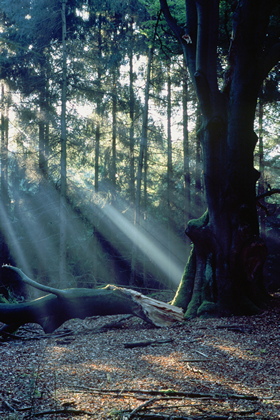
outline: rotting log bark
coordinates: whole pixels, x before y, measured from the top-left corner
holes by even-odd
[[[10,269],[18,273],[22,281],[42,291],[49,293],[45,296],[34,300],[15,304],[0,304],[0,322],[6,324],[2,329],[3,331],[14,332],[19,326],[29,323],[36,323],[40,325],[46,333],[51,333],[69,319],[78,318],[82,319],[92,316],[101,315],[132,314],[148,322],[157,327],[161,327],[170,325],[175,322],[183,320],[183,314],[182,309],[148,297],[129,289],[120,288],[113,285],[108,285],[101,289],[74,288],[62,290],[42,285],[31,279],[22,272],[19,268],[6,265],[2,267]]]

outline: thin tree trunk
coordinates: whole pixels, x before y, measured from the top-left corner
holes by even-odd
[[[8,120],[9,122],[8,115],[9,110],[8,103],[8,97],[5,92],[4,82],[1,86],[1,100],[2,104],[1,111],[1,203],[7,210],[9,206],[8,187],[8,131],[9,125]]]
[[[171,119],[172,117],[171,92],[171,77],[170,62],[168,62],[167,67],[167,198],[168,220],[169,225],[171,218],[172,186],[172,177],[173,173],[172,160],[172,129],[171,131],[172,123]]]
[[[98,60],[97,67],[98,65],[97,74],[97,87],[96,110],[96,116],[95,139],[95,156],[94,175],[95,173],[94,182],[94,187],[96,194],[99,190],[99,171],[100,149],[101,127],[101,101],[102,103],[101,94],[101,82],[102,72],[101,68],[102,58],[102,36],[101,32],[102,24],[101,17],[99,14],[98,21],[98,32],[97,36]]]
[[[10,203],[8,187],[8,143],[9,135],[8,137],[9,123],[9,100],[8,96],[5,91],[5,86],[2,81],[1,88],[1,146],[0,150],[1,154],[1,173],[0,182],[1,200],[0,207],[1,211],[0,228],[0,253],[1,251],[0,260],[0,264],[11,262],[11,258],[8,243],[7,245],[8,230],[10,207]],[[2,279],[3,273],[4,272],[0,271],[0,284]]]
[[[112,158],[110,174],[112,188],[113,196],[115,196],[116,190],[116,158],[117,160],[116,153],[117,129],[117,86],[116,88],[117,80],[117,70],[114,66],[113,70],[113,78],[112,82],[113,86],[112,91]]]
[[[146,194],[145,194],[147,182],[147,158],[148,124],[149,104],[151,73],[152,66],[153,48],[149,48],[147,60],[147,69],[145,89],[144,102],[143,115],[142,126],[142,130],[140,144],[136,182],[135,203],[135,207],[134,224],[139,225],[141,222],[141,211],[145,208]],[[134,245],[132,249],[131,264],[131,273],[130,284],[135,284],[135,275],[136,253],[136,246]],[[143,262],[143,274],[145,271],[145,262]],[[138,286],[142,287],[144,283],[144,279]],[[134,244],[138,240],[134,237]],[[142,185],[144,180],[144,186]]]
[[[66,39],[66,4],[67,0],[62,0],[61,16],[62,20],[62,79],[61,102],[61,148],[60,171],[60,224],[59,247],[59,279],[61,287],[65,287],[67,282],[66,277],[66,216],[67,218],[66,209],[66,200],[67,178],[67,167],[66,163],[67,159],[67,140],[66,117],[67,91],[67,62]]]
[[[135,221],[137,225],[140,221],[142,188],[143,174],[143,169],[145,162],[145,155],[147,152],[148,123],[149,105],[150,88],[151,78],[152,61],[153,55],[153,47],[150,47],[149,49],[147,61],[147,69],[145,89],[144,103],[143,116],[142,127],[142,131],[140,143],[140,147],[138,161],[137,179],[136,192],[136,198]]]
[[[185,69],[183,77],[183,96],[182,100],[183,104],[183,148],[184,170],[184,195],[185,199],[184,204],[184,212],[186,216],[186,220],[189,220],[191,216],[191,188],[190,167],[189,135],[188,122],[189,124],[188,109],[188,100],[189,96],[188,89],[188,78],[186,64],[184,67]]]
[[[45,98],[41,98],[40,105],[40,110],[39,133],[39,170],[44,180],[48,179],[48,158],[49,153],[48,149],[49,145],[49,124],[46,120],[44,116],[45,112],[45,102],[46,104]]]
[[[261,92],[261,97],[259,98],[258,109],[258,137],[259,159],[259,167],[260,177],[258,181],[258,195],[264,193],[265,189],[264,165],[264,160],[263,137],[263,103],[262,94]],[[264,234],[265,236],[265,221],[266,217],[264,211],[260,211],[260,233]]]
[[[134,81],[133,56],[133,50],[132,47],[129,51],[129,164],[130,170],[129,168],[130,173],[129,182],[129,196],[130,202],[134,207],[135,201],[135,171],[134,143],[135,142],[134,135],[134,128],[135,108],[135,104]],[[133,19],[131,19],[130,24],[130,38],[132,44],[133,34]]]
[[[135,213],[135,158],[134,149],[135,145],[134,130],[135,106],[134,80],[133,57],[133,50],[132,47],[129,51],[129,167],[130,165],[129,174],[129,195],[130,205]],[[130,273],[129,284],[133,285],[135,284],[136,266],[136,247],[135,243],[136,238],[134,238],[133,245],[131,251],[131,256]],[[130,38],[131,44],[133,39],[133,19],[131,19],[129,28],[130,32]]]
[[[167,247],[169,259],[172,252],[171,248],[171,224],[173,216],[172,215],[172,210],[173,174],[173,161],[172,138],[172,103],[171,80],[171,63],[168,59],[167,66],[167,126]],[[170,277],[170,271],[166,274]]]

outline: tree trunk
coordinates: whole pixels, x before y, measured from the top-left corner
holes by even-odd
[[[0,187],[1,195],[1,208],[4,213],[8,215],[10,201],[9,197],[8,186],[8,153],[9,131],[9,93],[6,93],[4,84],[2,81],[1,90],[1,136],[1,149],[0,147],[1,167]]]
[[[184,168],[184,198],[185,196],[184,205],[184,210],[187,221],[190,217],[191,211],[191,192],[190,161],[189,139],[188,124],[189,119],[188,112],[188,96],[189,98],[188,89],[188,77],[187,72],[185,67],[183,78],[183,91],[182,95],[183,111],[183,146]]]
[[[172,184],[173,172],[172,139],[172,118],[171,83],[171,71],[170,69],[171,65],[170,60],[167,63],[167,99],[166,97],[167,103],[167,199],[168,221],[168,230],[170,230],[171,213],[172,193]]]
[[[194,194],[195,194],[193,202],[194,204],[194,210],[192,213],[192,218],[195,213],[200,213],[202,208],[205,208],[204,191],[203,186],[203,182],[202,161],[201,140],[202,134],[200,130],[201,124],[201,117],[200,112],[198,107],[196,113],[196,130],[197,132],[195,144],[195,185]]]
[[[217,68],[217,45],[219,2],[215,0],[211,1],[191,1],[186,3],[187,10],[186,33],[184,28],[179,27],[171,15],[165,0],[161,0],[162,11],[182,46],[191,76],[196,89],[202,118],[200,130],[203,152],[203,165],[204,181],[208,211],[200,218],[189,222],[186,231],[193,243],[193,248],[181,283],[173,302],[183,304],[187,316],[245,314],[255,313],[261,307],[266,295],[262,280],[262,269],[266,256],[266,248],[259,235],[255,189],[259,173],[253,168],[253,154],[257,139],[254,130],[254,119],[257,97],[266,69],[259,58],[259,47],[264,44],[271,2],[240,0],[233,16],[233,32],[229,58],[229,70],[227,74],[227,83],[222,92],[218,87]]]
[[[147,61],[147,69],[145,89],[144,105],[143,114],[142,131],[141,135],[139,155],[138,159],[137,182],[136,188],[135,221],[137,225],[140,222],[141,206],[142,186],[143,176],[143,170],[145,163],[145,157],[147,153],[147,146],[148,124],[149,102],[150,91],[151,75],[153,52],[153,47],[150,47],[149,49]]]
[[[130,202],[134,207],[135,199],[135,167],[134,146],[135,142],[134,133],[135,106],[134,78],[133,59],[133,50],[131,47],[128,52],[129,56],[129,169],[130,173],[129,180],[129,198]],[[133,29],[134,21],[132,17],[129,25],[129,29],[130,43],[132,44],[133,39],[134,35],[134,31]]]
[[[99,182],[100,150],[101,128],[101,118],[102,92],[102,33],[102,17],[99,13],[98,20],[97,45],[97,53],[98,57],[97,64],[97,78],[96,83],[97,87],[96,108],[96,112],[95,135],[95,155],[94,162],[95,160],[94,167],[94,188],[96,193],[99,192]]]
[[[59,225],[60,229],[59,236],[59,282],[62,287],[66,287],[66,199],[67,177],[66,154],[67,140],[66,117],[67,86],[67,62],[66,39],[66,4],[67,0],[62,0],[61,19],[62,17],[62,79],[61,102],[61,148],[60,171],[60,194],[59,213],[60,221]]]
[[[135,203],[134,223],[136,226],[141,224],[141,211],[145,217],[147,195],[146,197],[147,190],[147,152],[148,130],[149,101],[150,97],[150,90],[151,76],[153,53],[153,47],[149,47],[147,62],[147,70],[145,88],[144,102],[143,115],[142,128],[139,151],[137,173],[136,180]],[[131,259],[131,270],[130,283],[135,285],[136,278],[135,273],[136,267],[136,246],[133,244]],[[143,263],[143,276],[141,282],[137,282],[137,287],[143,287],[145,283],[145,260]],[[132,241],[136,244],[137,240]]]
[[[117,68],[114,66],[112,70],[112,125],[112,159],[110,171],[110,177],[112,188],[112,193],[115,198],[116,190],[116,186],[117,166],[116,162],[117,156],[116,150],[117,134]]]
[[[1,197],[0,208],[1,212],[0,227],[0,264],[11,262],[11,257],[7,239],[9,236],[10,214],[10,202],[8,186],[8,163],[9,120],[9,95],[5,91],[5,86],[2,81],[1,88],[1,135],[0,158],[1,169],[0,178],[0,187]],[[3,275],[0,271],[0,287],[3,283]]]
[[[264,106],[263,99],[263,92],[261,92],[261,95],[259,99],[258,106],[258,134],[259,142],[258,146],[259,158],[259,165],[260,177],[258,181],[258,195],[263,194],[265,190],[265,177],[264,173],[265,167],[264,162],[264,158],[263,135],[263,111]],[[266,235],[265,226],[266,215],[264,211],[260,211],[260,230],[261,234]]]
[[[39,124],[38,122],[39,130],[39,149],[38,164],[40,173],[43,179],[43,185],[48,176],[48,169],[49,147],[49,123],[46,117],[47,113],[48,93],[48,78],[47,71],[44,67],[41,71],[41,77],[45,79],[46,84],[42,89],[39,95]]]
[[[59,327],[66,321],[73,318],[78,318],[82,319],[92,316],[101,315],[132,314],[143,319],[155,326],[160,327],[167,326],[175,322],[183,320],[183,314],[181,309],[165,303],[150,298],[132,290],[120,288],[112,285],[108,285],[104,288],[100,289],[82,289],[77,288],[71,289],[61,290],[39,284],[28,277],[18,268],[10,266],[3,266],[14,271],[19,275],[22,281],[38,289],[51,294],[28,302],[13,304],[0,304],[0,322],[6,324],[1,330],[5,332],[13,332],[21,326],[27,323],[36,323],[42,326],[43,330],[47,333],[51,333]]]

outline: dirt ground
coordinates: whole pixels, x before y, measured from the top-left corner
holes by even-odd
[[[12,420],[21,419],[111,419],[116,420],[139,419],[280,419],[280,342],[279,338],[280,316],[280,302],[278,298],[268,311],[256,316],[201,320],[197,319],[165,328],[154,328],[137,318],[120,316],[100,317],[69,321],[53,334],[46,336],[38,326],[26,325],[17,332],[17,339],[0,340],[1,367],[0,374],[0,418]]]

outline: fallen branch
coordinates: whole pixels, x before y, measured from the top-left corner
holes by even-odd
[[[4,265],[3,268],[12,270],[18,273],[22,281],[38,289],[49,293],[48,295],[28,302],[24,302],[16,304],[0,304],[0,321],[7,325],[3,327],[2,331],[10,333],[16,331],[18,327],[27,323],[36,323],[42,326],[45,333],[50,333],[54,331],[66,321],[73,318],[85,319],[83,318],[99,315],[103,316],[107,315],[126,314],[130,314],[139,317],[157,327],[161,327],[170,325],[175,322],[183,321],[183,312],[181,308],[147,297],[133,290],[121,288],[112,285],[108,285],[101,289],[95,289],[77,288],[61,290],[42,285],[31,279],[16,267]]]
[[[155,390],[125,389],[127,388],[119,389],[102,389],[80,386],[79,388],[75,387],[75,391],[76,390],[86,391],[98,394],[119,394],[120,396],[124,394],[136,394],[158,396],[173,397],[195,399],[205,398],[212,399],[240,399],[244,400],[257,401],[259,398],[253,395],[235,394],[206,393],[177,391],[172,389],[162,390]]]
[[[224,416],[216,415],[207,415],[207,417],[203,416],[205,415],[199,416],[180,416],[161,413],[160,414],[152,413],[137,413],[137,417],[138,419],[149,420],[179,420],[228,420],[230,417],[228,415]],[[122,418],[124,419],[128,417],[127,416]],[[244,420],[244,416],[243,419]]]
[[[251,333],[253,331],[252,327],[248,326],[236,325],[219,325],[214,328],[219,329],[226,329],[230,331],[241,333]]]
[[[57,409],[55,410],[47,410],[35,413],[32,413],[32,418],[35,417],[39,417],[47,415],[55,415],[61,414],[74,416],[85,415],[90,416],[94,416],[97,414],[83,410],[73,409]]]
[[[144,409],[156,401],[158,401],[158,398],[154,397],[136,407],[136,408],[132,410],[128,417],[128,419],[131,419],[135,414]]]
[[[127,348],[142,347],[146,347],[150,345],[158,345],[173,342],[173,339],[163,339],[161,340],[152,340],[136,342],[130,342],[124,343],[124,347]]]

